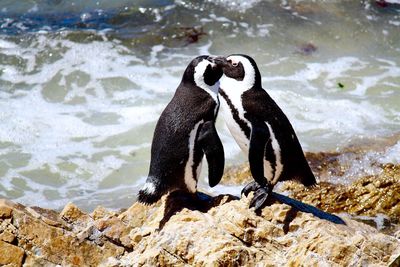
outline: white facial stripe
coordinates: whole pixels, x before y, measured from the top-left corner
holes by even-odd
[[[255,81],[255,71],[253,67],[248,59],[242,56],[230,56],[226,59],[235,62],[241,62],[244,68],[245,76],[243,80],[239,81],[235,79],[227,77],[225,74],[221,77],[220,82],[220,86],[224,91],[231,101],[234,106],[238,111],[240,119],[244,121],[251,127],[250,122],[244,118],[244,110],[242,104],[242,94],[253,86]],[[223,117],[229,117],[228,113],[231,112],[227,105],[223,105],[223,109],[227,115]],[[231,133],[235,136],[231,129],[238,127],[240,126],[231,126],[227,123]]]
[[[283,165],[281,159],[281,151],[280,146],[277,140],[270,124],[266,122],[265,122],[269,130],[270,134],[271,142],[275,157],[276,161],[276,167],[275,174],[271,182],[273,186],[274,185],[277,183],[279,178],[281,174],[283,169]]]
[[[194,74],[194,80],[196,85],[207,92],[218,104],[217,94],[218,94],[219,85],[219,81],[215,84],[211,86],[207,85],[204,80],[204,73],[208,65],[215,66],[215,63],[212,63],[205,59],[204,59],[195,67]]]
[[[195,140],[197,133],[199,125],[203,123],[205,121],[201,120],[194,127],[189,136],[189,142],[188,146],[189,150],[189,155],[188,160],[185,167],[184,180],[187,187],[189,191],[193,193],[196,192],[197,186],[197,180],[198,176],[200,173],[200,169],[196,170],[197,177],[193,177],[193,170],[194,164],[193,159],[194,155],[194,148]]]
[[[241,86],[239,87],[249,89],[254,85],[255,81],[255,71],[253,66],[249,60],[245,57],[241,56],[237,56],[233,55],[228,57],[227,60],[231,60],[233,64],[234,63],[238,63],[241,62],[243,66],[245,73],[244,79],[242,81],[238,81],[234,79],[230,78],[230,79],[234,80],[237,84],[236,86]]]
[[[244,109],[242,103],[242,94],[250,88],[241,82],[223,75],[220,80],[220,86],[230,100],[232,104],[238,112],[238,117],[247,124],[251,130],[251,124],[244,116]],[[226,124],[231,133],[242,150],[246,153],[248,152],[249,141],[243,131],[234,119],[232,112],[230,108],[223,97],[221,97],[221,108],[224,118]]]

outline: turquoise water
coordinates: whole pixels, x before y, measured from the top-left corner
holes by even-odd
[[[310,151],[336,150],[358,141],[373,140],[398,133],[400,128],[400,10],[399,4],[378,5],[375,1],[336,1],[317,3],[310,1],[207,1],[203,3],[193,1],[0,1],[0,196],[25,203],[58,209],[71,200],[87,210],[101,204],[113,208],[128,207],[135,199],[136,193],[147,175],[152,134],[159,115],[171,98],[185,68],[192,58],[200,54],[227,55],[231,53],[244,53],[254,56],[260,68],[264,86],[289,117],[305,150]],[[244,158],[220,119],[217,126],[225,147],[228,165],[243,162]],[[371,158],[373,162],[400,162],[400,142]],[[237,189],[218,187],[212,192],[236,192]],[[204,190],[209,190],[203,181],[200,186]]]

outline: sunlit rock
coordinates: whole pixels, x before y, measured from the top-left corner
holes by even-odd
[[[186,196],[171,194],[152,206],[145,206],[136,202],[127,210],[119,213],[98,208],[90,216],[72,204],[68,204],[58,217],[71,227],[67,228],[61,224],[54,224],[55,217],[49,225],[49,211],[35,208],[36,215],[31,213],[30,208],[8,201],[0,201],[0,210],[8,210],[10,218],[0,218],[0,251],[7,251],[7,255],[0,256],[0,264],[52,266],[56,265],[131,266],[141,265],[178,266],[187,264],[198,266],[221,265],[225,266],[258,264],[280,266],[284,265],[313,264],[339,265],[343,266],[363,264],[372,265],[386,265],[396,260],[400,252],[400,240],[392,236],[386,235],[363,223],[319,211],[310,206],[274,193],[275,200],[258,215],[253,210],[248,208],[251,195],[240,200],[230,195],[222,195],[196,203],[190,202]]]

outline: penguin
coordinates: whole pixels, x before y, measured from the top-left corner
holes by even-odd
[[[149,205],[159,200],[164,194],[174,191],[183,191],[192,195],[197,191],[197,184],[200,173],[203,156],[205,155],[208,163],[208,171],[209,185],[213,187],[218,184],[222,177],[224,168],[224,152],[222,144],[215,127],[215,122],[219,107],[218,91],[219,87],[219,80],[222,75],[222,67],[215,63],[213,56],[202,55],[193,59],[185,70],[181,81],[172,99],[162,113],[156,125],[151,146],[151,158],[148,176],[144,185],[138,194],[138,201]]]
[[[247,195],[254,190],[254,196],[250,203],[250,207],[255,207],[256,212],[261,210],[277,181],[296,180],[307,186],[316,185],[316,180],[306,160],[301,146],[293,128],[287,117],[276,103],[262,87],[260,72],[254,59],[247,55],[235,54],[227,57],[220,57],[215,60],[222,67],[223,75],[220,81],[219,93],[221,104],[221,109],[226,125],[243,152],[247,154],[251,173],[255,180],[243,187],[242,194]]]

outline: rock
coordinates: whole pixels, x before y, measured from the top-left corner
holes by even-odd
[[[230,185],[244,185],[249,182],[253,181],[249,166],[248,164],[244,164],[240,166],[234,166],[226,168],[226,169],[223,176],[221,180],[221,184]]]
[[[2,241],[0,241],[0,265],[21,266],[24,255],[24,250],[18,247]]]
[[[103,218],[95,222],[95,225],[99,231],[101,231],[103,235],[114,242],[116,242],[122,245],[127,248],[131,248],[132,247],[130,238],[128,237],[132,228],[132,227],[128,226],[121,221],[122,220],[114,216],[112,216],[108,218]]]
[[[4,199],[0,199],[0,219],[10,218],[11,216],[13,207],[11,206],[11,202]]]
[[[370,226],[348,219],[343,219],[347,225],[336,224],[326,220],[319,219],[309,213],[298,212],[288,205],[276,203],[263,209],[261,216],[257,216],[252,209],[248,209],[249,199],[245,198],[241,200],[232,200],[216,206],[212,207],[205,213],[195,210],[184,208],[171,216],[161,229],[151,229],[147,225],[155,225],[161,216],[151,213],[146,220],[146,224],[133,230],[132,238],[134,242],[133,251],[121,257],[120,262],[121,266],[140,265],[187,265],[204,266],[217,264],[222,266],[245,265],[300,265],[305,262],[311,265],[337,265],[344,266],[361,264],[384,265],[390,261],[392,255],[400,252],[400,241],[393,237],[382,234]],[[160,207],[155,213],[166,213]]]
[[[95,220],[101,219],[107,217],[116,216],[116,213],[108,210],[105,208],[101,206],[98,206],[92,213],[90,216]]]
[[[7,207],[12,207],[12,217],[9,219],[0,219],[0,234],[4,236],[8,231],[14,236],[13,245],[1,241],[4,246],[8,249],[15,250],[15,255],[26,254],[29,261],[34,263],[38,266],[65,265],[91,265],[96,266],[108,262],[108,258],[121,256],[125,251],[124,247],[116,245],[106,240],[100,244],[91,239],[92,234],[82,238],[82,232],[76,232],[76,229],[70,230],[66,229],[60,224],[53,223],[57,219],[42,220],[43,214],[40,209],[25,208],[21,205],[10,202]],[[72,224],[79,223],[81,228],[85,229],[89,227],[90,221],[81,219],[90,217],[86,214],[80,211],[72,205],[68,205],[63,214],[66,219]],[[46,211],[46,214],[57,214],[53,211]],[[98,231],[93,225],[94,231]],[[14,229],[11,233],[9,229]],[[97,234],[101,235],[100,230]],[[9,239],[4,241],[11,241]]]
[[[27,207],[26,209],[33,217],[38,218],[45,222],[46,224],[58,227],[63,227],[68,228],[64,221],[59,218],[59,213],[53,210],[37,207],[33,206],[35,207]]]
[[[339,213],[344,212],[353,215],[358,215],[375,216],[378,214],[383,214],[389,217],[390,223],[400,224],[400,193],[400,165],[388,164],[380,164],[376,162],[376,155],[369,160],[368,153],[384,153],[391,146],[397,143],[400,138],[399,134],[392,137],[375,140],[371,143],[369,139],[362,143],[344,148],[339,152],[323,152],[313,153],[309,152],[305,154],[311,168],[313,172],[319,180],[319,186],[312,188],[306,188],[300,184],[295,182],[284,182],[277,185],[273,190],[279,192],[286,191],[293,197],[304,202],[315,206],[325,211]],[[222,184],[233,185],[243,185],[253,180],[248,164],[243,164],[245,165],[227,168],[221,182]],[[357,167],[360,161],[362,166]],[[365,167],[369,171],[363,171]],[[338,184],[339,180],[343,184]]]
[[[310,43],[303,43],[298,46],[295,52],[296,53],[297,53],[304,56],[308,56],[312,54],[317,51],[317,46],[316,46],[312,43],[308,42]]]
[[[381,174],[374,176],[366,176],[356,181],[349,186],[330,184],[332,183],[320,183],[317,187],[307,189],[303,186],[297,183],[291,182],[286,183],[279,189],[290,191],[293,197],[303,202],[311,204],[327,212],[346,212],[352,214],[374,216],[378,214],[386,214],[394,223],[400,223],[400,165],[385,165]]]
[[[397,230],[394,234],[395,237],[400,240],[400,227],[399,230]]]
[[[152,215],[156,214],[156,213],[162,204],[163,203],[165,203],[165,198],[164,196],[163,201],[158,202],[151,206],[147,206],[142,204],[138,202],[135,203],[129,208],[124,212],[119,215],[118,218],[122,220],[125,223],[132,227],[137,227],[141,226],[145,224],[149,225],[148,222],[149,222],[148,218],[152,218]],[[157,225],[153,225],[154,228]]]
[[[42,257],[34,255],[34,254],[28,252],[26,258],[25,258],[23,266],[27,266],[42,267],[58,267],[61,266],[48,261]]]
[[[91,217],[82,211],[76,206],[72,203],[68,203],[61,212],[60,214],[60,218],[69,223],[71,223],[76,227],[81,227],[85,226],[88,222],[93,221]]]
[[[340,218],[323,212],[294,200],[286,202],[284,196],[278,199],[290,205],[276,201],[263,209],[260,215],[255,214],[254,210],[248,208],[251,195],[247,198],[238,199],[229,195],[223,195],[212,198],[203,197],[203,202],[194,202],[186,195],[172,193],[150,207],[135,202],[127,211],[119,213],[99,208],[90,216],[72,204],[68,204],[60,214],[35,208],[29,208],[10,202],[6,206],[11,207],[10,218],[0,218],[0,252],[7,251],[6,255],[0,257],[0,264],[21,265],[23,260],[25,266],[136,266],[140,265],[175,266],[193,265],[198,266],[234,266],[241,265],[280,266],[284,265],[297,266],[304,264],[345,266],[361,264],[383,266],[395,261],[400,252],[400,240],[392,236],[386,235],[367,225],[344,217]],[[60,218],[72,227],[68,228],[56,223]],[[45,214],[52,218],[51,222],[42,219]],[[374,183],[380,186],[391,183]]]
[[[396,267],[400,266],[400,255],[397,256],[397,257],[392,260],[394,261],[390,261],[392,262],[387,266],[392,267]]]
[[[0,240],[4,241],[8,243],[13,243],[13,242],[15,239],[16,228],[11,224],[11,218],[8,219],[3,219],[3,221],[2,222],[0,218]]]

